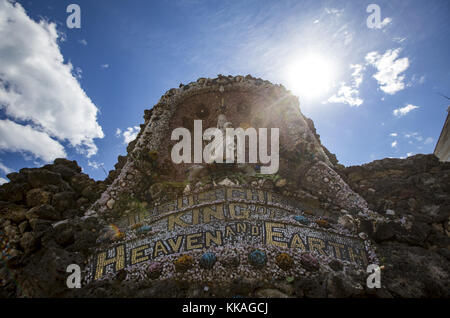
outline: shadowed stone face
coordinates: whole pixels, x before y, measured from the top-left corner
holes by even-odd
[[[188,272],[196,266],[211,270],[212,275],[225,284],[230,270],[243,274],[254,269],[270,271],[274,265],[278,272],[285,270],[295,276],[300,267],[295,267],[294,261],[306,252],[318,254],[315,270],[319,269],[320,257],[341,259],[362,266],[369,261],[364,243],[354,232],[328,232],[336,226],[323,217],[323,209],[305,197],[306,191],[311,193],[310,198],[328,200],[339,208],[368,210],[364,200],[352,191],[333,169],[333,165],[323,149],[312,125],[300,112],[298,100],[282,87],[251,78],[224,80],[220,78],[211,82],[202,81],[169,91],[153,109],[152,114],[134,145],[120,174],[98,202],[97,210],[101,216],[110,218],[119,228],[122,234],[119,240],[121,244],[120,264],[134,267],[138,274],[148,261],[175,264],[175,272],[166,267],[160,273],[161,280],[175,275],[181,279],[197,279]],[[179,140],[170,140],[174,129],[185,128],[192,137],[200,120],[203,129],[217,128],[224,133],[228,127],[247,129],[279,128],[280,170],[274,175],[260,174],[261,163],[173,163],[170,151]],[[95,281],[114,274],[114,266],[117,262],[117,248],[107,250],[107,243],[98,247],[104,250],[90,263],[90,272]],[[284,260],[281,267],[276,264],[276,255],[283,253],[279,259]],[[243,269],[228,266],[230,258]],[[191,140],[191,150],[195,147],[194,136]],[[244,150],[248,154],[249,146],[247,142]],[[236,250],[231,256],[226,250]],[[102,203],[106,201],[107,214]],[[146,232],[140,231],[144,227],[149,228]],[[208,143],[204,140],[201,149]],[[105,258],[105,250],[110,256]]]

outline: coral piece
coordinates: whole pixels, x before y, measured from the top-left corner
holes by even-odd
[[[314,222],[320,226],[320,227],[327,228],[329,227],[329,224],[327,220],[324,220],[320,219],[322,220],[317,220]]]
[[[292,258],[289,254],[285,253],[280,253],[276,258],[276,262],[277,264],[281,269],[286,270],[291,269],[294,264],[294,262]]]
[[[306,254],[302,254],[300,258],[300,262],[304,268],[310,271],[316,271],[318,270],[320,266],[316,258],[310,254],[308,253],[304,253]]]
[[[211,252],[207,252],[202,255],[199,262],[201,267],[205,269],[211,269],[214,265],[217,259],[215,254]]]
[[[189,255],[183,255],[174,261],[174,265],[177,272],[184,272],[186,271],[193,266],[194,262],[193,257]]]
[[[161,274],[163,269],[162,263],[158,262],[153,262],[149,264],[148,269],[148,274],[149,278],[153,279],[157,279]]]
[[[295,217],[294,215],[294,220],[302,224],[306,225],[310,224],[310,220],[309,219],[305,217],[300,215],[296,215]]]
[[[254,250],[249,254],[248,259],[249,263],[253,266],[257,268],[261,268],[264,267],[267,261],[267,258],[266,253],[260,250]]]
[[[136,232],[138,233],[136,234],[143,234],[149,232],[151,229],[151,227],[147,225],[142,225],[144,226],[139,227]]]

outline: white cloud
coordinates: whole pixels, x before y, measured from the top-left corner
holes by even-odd
[[[409,61],[407,57],[403,58],[398,58],[399,54],[401,50],[398,48],[394,50],[388,50],[382,55],[375,51],[367,54],[365,58],[367,62],[375,67],[378,71],[373,77],[378,81],[381,90],[388,94],[392,95],[405,88],[404,80],[405,76],[400,74],[404,72],[409,66]]]
[[[95,161],[90,161],[89,159],[88,163],[88,167],[89,166],[96,170],[98,169],[104,165],[103,163],[99,163]]]
[[[338,17],[343,13],[344,9],[339,9],[341,10],[334,8],[325,8],[325,12],[328,14],[337,16]]]
[[[351,64],[350,67],[353,71],[352,75],[355,87],[359,87],[363,80],[363,76],[362,71],[364,70],[364,66],[363,66],[359,64]]]
[[[0,177],[0,185],[2,185],[9,182],[9,181],[4,178]]]
[[[329,103],[343,103],[347,104],[351,106],[360,106],[363,102],[363,101],[359,96],[359,91],[353,87],[347,86],[343,83],[342,82],[341,86],[336,94],[330,97],[328,100]]]
[[[395,137],[399,136],[398,135],[397,133],[390,133],[390,136]]]
[[[362,72],[365,68],[361,65],[357,64],[351,64],[350,67],[353,71],[351,75],[352,77],[352,81],[350,85],[346,85],[346,83],[342,83],[337,93],[330,97],[326,102],[333,103],[342,103],[347,104],[351,106],[359,106],[363,103],[363,99],[360,98],[358,88],[363,80],[363,76]]]
[[[9,120],[0,120],[0,150],[30,153],[39,158],[47,162],[52,161],[57,158],[66,157],[66,154],[62,145],[58,142],[50,137],[47,133],[35,130],[34,128],[29,125],[21,125]]]
[[[398,43],[400,43],[404,42],[407,38],[405,37],[401,38],[403,37],[397,37],[393,38],[394,41]]]
[[[409,157],[413,155],[413,153],[412,152],[408,152],[406,156],[407,157]]]
[[[428,137],[424,142],[424,144],[429,144],[433,143],[434,139],[432,137]]]
[[[395,116],[399,117],[404,116],[411,111],[415,109],[419,108],[419,106],[411,105],[413,104],[409,104],[407,105],[394,110],[393,113]]]
[[[8,174],[12,172],[13,170],[8,167],[1,162],[0,163],[0,170],[4,172],[6,174]]]
[[[79,43],[85,46],[87,46],[88,43],[87,42],[85,39],[81,39],[83,40],[79,40]]]
[[[396,140],[391,143],[391,147],[393,148],[397,147],[398,143]]]
[[[127,144],[135,139],[136,139],[137,136],[140,130],[140,128],[139,126],[135,126],[133,127],[129,127],[124,131],[122,133],[122,130],[118,128],[117,127],[116,133],[116,137],[121,137],[122,135],[124,139],[124,143]]]
[[[56,138],[61,141],[68,141],[70,145],[89,157],[97,152],[97,148],[94,142],[94,138],[103,138],[103,132],[97,121],[97,114],[98,110],[80,86],[73,73],[73,66],[69,63],[65,64],[58,43],[59,35],[56,29],[56,24],[42,20],[38,23],[29,18],[21,5],[4,0],[0,0],[0,61],[0,107],[4,109],[6,116],[11,119],[28,122],[28,126],[18,125],[14,126],[17,133],[28,137],[27,141],[20,141],[18,136],[10,135],[13,140],[5,141],[5,134],[1,137],[3,146],[11,144],[11,150],[28,151],[45,160],[65,154],[61,144],[50,137]],[[43,151],[42,140],[50,147],[49,151]],[[12,126],[12,122],[3,121],[2,126],[8,125]],[[32,136],[37,139],[31,141]],[[20,133],[21,126],[24,130]]]
[[[384,18],[380,25],[379,29],[380,27],[380,29],[384,27],[389,24],[392,20],[393,19],[389,17],[385,17],[387,18]]]
[[[82,69],[80,67],[76,67],[73,73],[73,74],[76,78],[81,79],[82,77]]]
[[[109,68],[110,65],[108,64],[105,64],[101,65],[101,68],[105,68],[103,69]]]

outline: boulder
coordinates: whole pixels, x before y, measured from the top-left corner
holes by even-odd
[[[34,188],[38,188],[47,185],[51,184],[52,185],[58,185],[61,183],[62,179],[60,174],[44,169],[38,169],[34,170],[34,169],[28,173],[28,181],[30,185]]]
[[[46,204],[42,205],[40,205],[33,208],[32,208],[26,212],[26,218],[29,220],[35,219],[52,220],[58,220],[62,217],[61,216],[60,212],[54,209],[53,206]]]
[[[44,204],[49,204],[51,201],[52,195],[51,193],[40,188],[36,188],[31,190],[27,192],[26,197],[27,206],[32,207]]]
[[[75,206],[75,203],[76,193],[72,192],[62,192],[55,194],[53,197],[52,203],[56,210],[60,212],[71,208]]]
[[[34,251],[38,248],[39,244],[39,239],[36,237],[34,233],[30,232],[27,232],[23,234],[20,240],[20,244],[26,253],[27,252],[32,252]]]
[[[0,216],[5,219],[10,220],[15,223],[19,223],[25,220],[26,220],[26,214],[27,210],[23,207],[15,204],[12,204],[4,202],[0,202]]]

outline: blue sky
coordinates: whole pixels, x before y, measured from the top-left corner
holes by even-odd
[[[107,171],[112,170],[118,155],[126,153],[126,141],[131,140],[143,118],[144,110],[152,107],[166,90],[202,77],[214,77],[218,74],[244,75],[248,74],[282,84],[299,96],[302,113],[313,119],[323,144],[345,165],[360,164],[387,157],[399,158],[418,153],[432,153],[444,122],[449,101],[438,94],[450,95],[450,58],[449,33],[450,1],[274,1],[254,0],[202,1],[198,0],[166,1],[65,1],[59,0],[19,1],[16,5],[0,0],[0,157],[0,178],[23,167],[40,166],[60,155],[76,160],[91,177],[102,180],[105,176],[102,167]],[[81,7],[81,29],[68,29],[66,7],[73,2]],[[369,28],[366,21],[373,12],[365,12],[371,2],[380,7],[381,24],[376,28]]]

